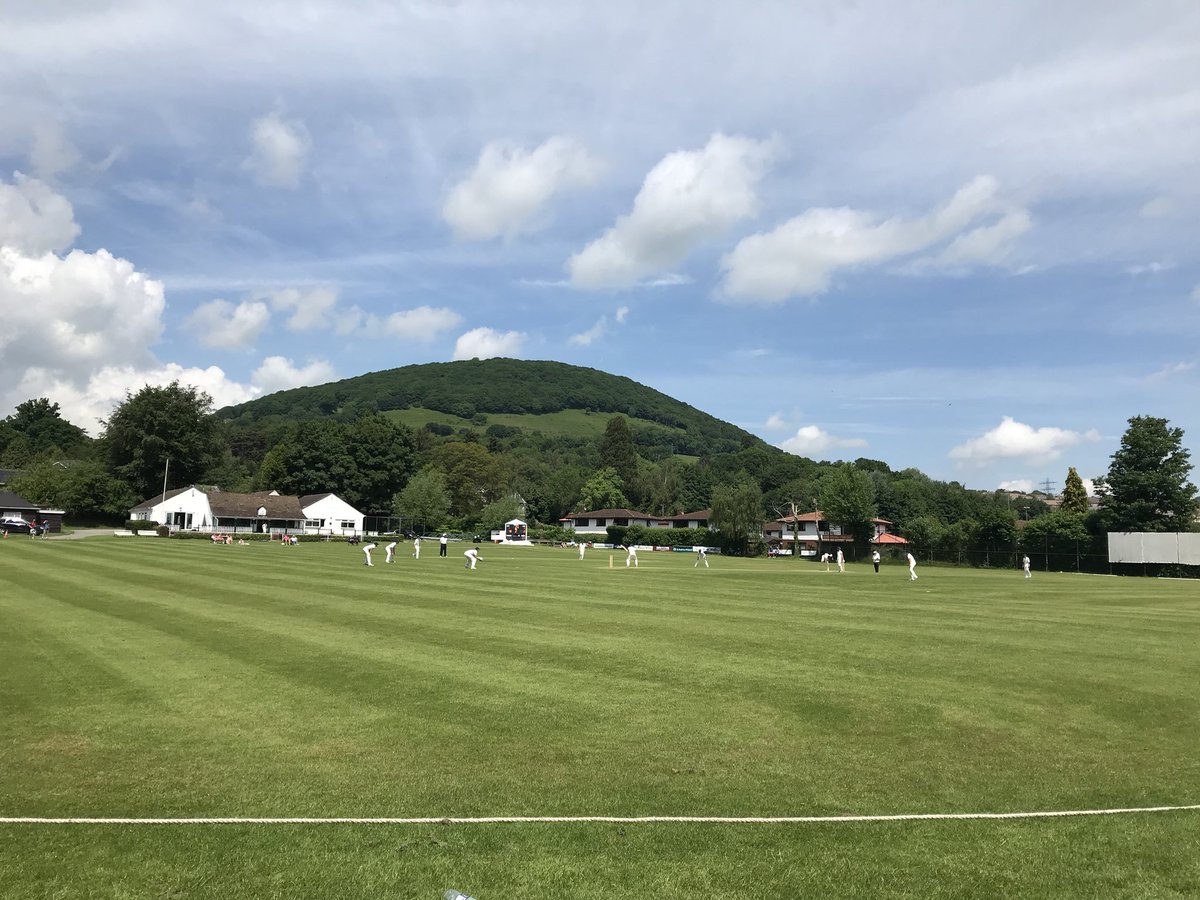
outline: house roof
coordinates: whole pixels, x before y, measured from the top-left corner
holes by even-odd
[[[647,513],[628,509],[600,509],[591,511],[571,512],[565,519],[586,518],[636,518],[650,520],[660,518]]]
[[[322,493],[302,496],[299,499],[300,506],[305,509],[312,504],[317,502],[329,496],[333,496],[332,492],[326,492]]]
[[[0,491],[0,506],[8,510],[29,510],[36,511],[39,509],[38,505],[30,502],[24,498],[10,491]]]
[[[659,516],[658,518],[662,520],[680,520],[705,521],[711,518],[712,509],[706,509],[697,511],[678,513],[678,514]]]
[[[164,493],[156,494],[152,497],[133,507],[131,511],[136,510],[150,509],[159,504],[192,489],[192,486],[169,490]]]
[[[299,497],[264,492],[244,493],[221,492],[209,494],[209,501],[214,517],[231,518],[260,518],[291,520],[301,520],[305,518]],[[258,512],[259,508],[266,508],[265,516],[260,516]]]
[[[873,543],[880,544],[886,544],[907,545],[909,542],[901,536],[885,532],[872,540]]]

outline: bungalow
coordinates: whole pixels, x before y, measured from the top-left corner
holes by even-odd
[[[333,494],[327,493],[299,497],[280,494],[276,491],[247,493],[225,492],[213,489],[205,490],[193,486],[169,491],[147,500],[130,510],[130,519],[154,521],[176,530],[208,532],[241,532],[356,535],[363,530],[363,514]]]
[[[671,516],[659,517],[655,527],[668,528],[702,528],[707,529],[711,527],[710,522],[712,511],[710,509],[681,513]]]
[[[800,545],[800,556],[817,556],[821,544],[847,544],[853,542],[853,536],[840,525],[828,522],[819,510],[808,513],[786,516],[772,522],[764,523],[763,536],[769,545],[777,548],[798,541]],[[892,523],[879,518],[871,519],[874,534],[870,540],[876,543]]]
[[[559,521],[563,527],[578,534],[606,534],[607,526],[629,526],[638,525],[648,527],[659,527],[660,517],[629,509],[602,509],[571,513]]]

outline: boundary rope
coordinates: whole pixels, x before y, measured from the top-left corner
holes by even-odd
[[[181,818],[87,817],[0,817],[0,824],[15,825],[382,825],[464,825],[519,824],[746,824],[752,825],[854,823],[954,820],[1004,820],[1141,814],[1200,810],[1200,804],[1080,810],[1004,812],[886,814],[876,815],[774,816],[585,816],[381,817],[203,817]]]

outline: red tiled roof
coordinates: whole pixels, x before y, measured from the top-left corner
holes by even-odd
[[[889,533],[883,533],[873,539],[872,543],[881,544],[908,544],[909,542],[901,536]]]

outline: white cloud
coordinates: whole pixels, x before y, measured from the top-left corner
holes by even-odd
[[[584,187],[594,183],[602,167],[580,143],[568,137],[554,136],[532,150],[505,141],[494,141],[484,147],[475,168],[468,177],[452,188],[442,210],[443,217],[461,239],[484,240],[500,236],[510,237],[538,226],[538,215],[554,195],[566,189]]]
[[[797,455],[812,456],[822,454],[831,449],[846,448],[861,448],[867,446],[867,441],[857,438],[839,438],[814,425],[801,426],[794,436],[782,442],[779,446],[786,451]]]
[[[1030,479],[1014,479],[1000,482],[997,489],[1002,491],[1024,493],[1031,493],[1034,488],[1034,482]]]
[[[203,346],[230,350],[243,349],[253,345],[270,319],[270,312],[266,303],[259,301],[244,301],[236,305],[223,299],[214,299],[197,307],[188,320],[188,326],[198,333],[198,339]]]
[[[722,235],[735,224],[758,213],[757,185],[775,154],[775,143],[716,133],[702,150],[669,153],[647,174],[630,213],[619,218],[614,226],[569,259],[566,265],[572,285],[584,289],[630,287],[646,277],[666,272],[680,263],[702,242]]]
[[[841,270],[879,264],[911,255],[950,240],[940,254],[915,264],[921,268],[959,267],[971,264],[993,264],[1003,259],[1014,239],[1030,227],[1029,214],[1000,199],[998,182],[990,176],[979,176],[955,193],[950,200],[923,216],[909,219],[894,217],[880,222],[873,214],[848,208],[813,208],[783,223],[772,231],[746,237],[720,262],[724,277],[719,293],[727,299],[750,303],[779,303],[793,296],[819,294],[828,289],[835,274]],[[995,216],[995,222],[968,230],[968,226],[983,216]]]
[[[253,121],[251,128],[252,151],[244,165],[253,172],[258,182],[265,186],[287,188],[297,187],[306,162],[310,145],[309,135],[303,123],[298,120],[284,121],[277,112]]]
[[[1052,427],[1035,428],[1006,416],[996,428],[953,448],[949,454],[950,458],[962,464],[985,466],[999,459],[1021,459],[1030,464],[1045,463],[1059,458],[1065,450],[1082,442],[1094,442],[1100,439],[1099,433],[1093,429],[1083,433]]]
[[[568,343],[575,346],[589,346],[602,337],[608,332],[608,322],[607,317],[603,316],[588,330],[572,335],[568,339]]]
[[[45,396],[58,403],[64,418],[97,436],[102,430],[102,423],[128,394],[135,393],[148,385],[162,387],[175,381],[197,387],[212,396],[214,409],[251,400],[259,393],[256,389],[230,380],[219,367],[191,368],[172,363],[146,366],[120,365],[102,366],[81,379],[64,377],[61,372],[50,368],[36,367],[28,369],[8,398],[14,403],[30,397]]]
[[[1190,295],[1190,299],[1194,301],[1200,302],[1200,284],[1197,284],[1193,289]]]
[[[577,346],[589,346],[610,332],[609,317],[603,314],[591,328],[583,332],[568,337],[568,343]],[[623,325],[629,315],[629,306],[619,306],[614,313],[614,320],[618,326]]]
[[[276,291],[270,295],[271,308],[278,311],[293,311],[287,323],[287,329],[296,332],[322,330],[329,328],[334,320],[331,313],[338,300],[337,290],[326,287],[320,287],[304,292],[291,288]]]
[[[765,427],[770,430],[779,430],[788,427],[788,423],[781,413],[774,413],[766,419]]]
[[[69,201],[38,179],[15,172],[13,185],[0,181],[0,247],[8,247],[31,257],[63,250],[71,245],[80,232],[80,227],[74,222],[73,209]]]
[[[490,328],[482,327],[467,332],[460,336],[456,343],[453,360],[482,359],[504,356],[509,357],[518,357],[526,337],[524,333],[515,331],[499,332]]]
[[[271,356],[265,358],[260,366],[251,374],[251,381],[257,393],[268,394],[278,391],[303,386],[321,384],[334,380],[335,374],[331,364],[322,360],[314,361],[303,367],[296,367],[291,360],[281,356]]]
[[[1152,261],[1148,263],[1131,265],[1125,268],[1125,273],[1135,277],[1143,275],[1153,275],[1168,271],[1175,267],[1173,263],[1167,262]]]
[[[436,338],[442,333],[460,324],[462,320],[461,315],[447,308],[433,308],[426,305],[409,310],[392,313],[383,320],[382,327],[383,333],[406,341],[429,342]]]

